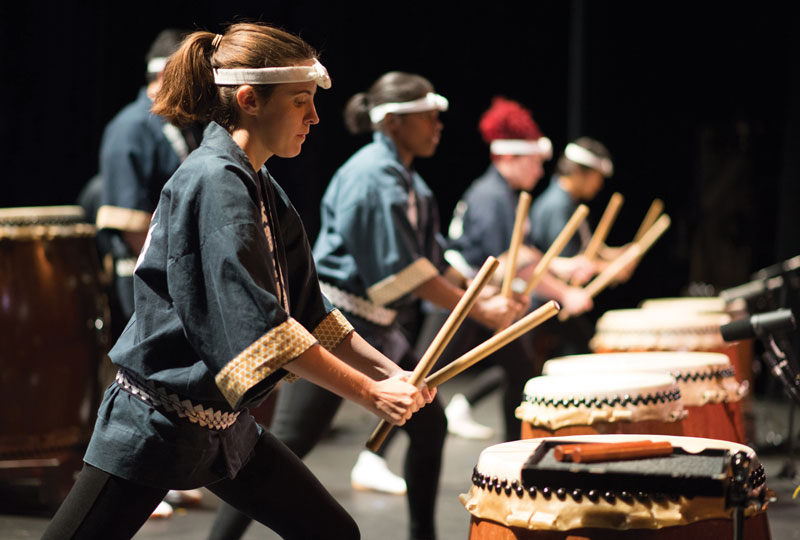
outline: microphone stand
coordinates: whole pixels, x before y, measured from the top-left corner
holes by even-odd
[[[780,478],[797,478],[798,472],[794,462],[794,439],[793,431],[795,407],[800,405],[800,378],[794,371],[785,351],[781,349],[772,334],[760,332],[758,337],[764,346],[764,351],[762,358],[772,374],[782,383],[785,392],[790,398],[788,446],[788,458],[779,474]]]

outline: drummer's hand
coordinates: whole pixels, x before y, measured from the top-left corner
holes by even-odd
[[[574,265],[570,273],[571,282],[577,285],[585,285],[593,277],[597,274],[599,270],[597,264],[581,254],[572,258],[572,261]]]
[[[578,315],[593,309],[593,301],[591,295],[587,293],[584,289],[576,287],[567,287],[563,293],[560,302],[563,310],[570,315]]]
[[[500,294],[487,299],[479,299],[475,304],[470,314],[474,318],[482,324],[492,329],[498,330],[507,327],[517,319],[525,310],[525,305],[517,300],[506,298]]]
[[[623,283],[627,282],[632,276],[635,270],[638,265],[638,259],[634,259],[622,268],[616,275],[612,281],[616,284]],[[631,244],[627,244],[626,248]]]
[[[418,410],[428,402],[425,394],[408,382],[410,372],[400,372],[386,379],[373,382],[369,391],[373,412],[383,419],[395,425],[402,425]],[[432,398],[426,388],[428,396]]]

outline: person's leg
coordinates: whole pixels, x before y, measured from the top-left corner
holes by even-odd
[[[209,490],[245,514],[262,523],[286,539],[330,538],[333,533],[337,539],[347,540],[360,538],[359,530],[354,520],[324,487],[298,457],[270,433],[265,431],[257,443],[253,456],[237,475],[235,479],[227,479],[207,486]]]
[[[502,408],[504,423],[504,441],[518,440],[521,435],[521,421],[516,416],[515,411],[522,401],[525,385],[531,378],[541,374],[541,365],[535,357],[534,347],[529,336],[524,335],[497,352],[497,360],[503,368],[502,399]]]
[[[411,419],[401,428],[407,432],[410,440],[404,464],[404,474],[406,481],[409,510],[410,539],[415,540],[435,540],[435,506],[438,490],[443,448],[447,432],[447,423],[443,409],[437,398],[432,403],[428,404],[413,415]]]
[[[270,430],[275,437],[282,442],[297,456],[301,459],[313,449],[329,428],[342,400],[334,394],[303,379],[290,383],[284,383],[279,387]],[[251,518],[223,501],[220,504],[207,540],[237,540],[243,536],[251,522]]]
[[[143,486],[112,475],[86,464],[80,473],[73,487],[51,521],[41,540],[92,540],[97,539],[120,540],[132,538],[149,517],[152,511],[166,494],[167,490]]]

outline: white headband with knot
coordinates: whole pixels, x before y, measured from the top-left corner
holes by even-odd
[[[370,119],[373,124],[377,124],[383,120],[387,114],[393,113],[398,114],[405,114],[417,112],[424,112],[433,110],[444,111],[448,109],[449,103],[446,98],[433,92],[429,92],[423,97],[415,100],[404,102],[393,102],[383,103],[371,108],[369,112]]]
[[[149,60],[147,64],[147,73],[152,74],[160,73],[164,68],[168,60],[168,57],[154,57]]]
[[[611,160],[607,158],[602,158],[593,153],[585,148],[574,143],[570,143],[565,147],[564,156],[569,160],[581,165],[597,170],[606,177],[612,176],[613,172],[613,165]]]
[[[544,161],[552,158],[552,144],[549,138],[545,137],[541,137],[535,140],[525,139],[496,139],[490,143],[490,152],[495,155],[540,155]]]
[[[316,58],[311,66],[272,67],[256,68],[214,68],[214,80],[216,85],[265,84],[293,83],[315,81],[320,88],[329,89],[332,84],[326,68]]]

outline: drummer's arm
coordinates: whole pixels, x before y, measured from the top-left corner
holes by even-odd
[[[123,239],[127,245],[131,248],[133,253],[137,255],[141,252],[141,250],[144,245],[147,235],[147,231],[135,231],[137,232],[129,231],[122,231],[122,235]]]
[[[485,294],[481,294],[468,314],[469,317],[490,328],[503,328],[515,320],[527,307],[526,302],[515,299],[507,299],[496,294],[489,297]],[[411,292],[416,296],[448,310],[452,310],[461,299],[464,293],[464,289],[453,284],[441,275],[437,275],[424,282]]]

